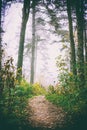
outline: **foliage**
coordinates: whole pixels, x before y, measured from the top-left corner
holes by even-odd
[[[22,78],[22,79],[19,85],[17,85],[21,87],[20,88],[24,91],[25,91],[26,94],[25,94],[28,98],[32,98],[30,97],[34,96],[33,88],[32,85],[29,84],[26,80]]]
[[[27,105],[28,99],[32,97],[33,95],[33,91],[32,86],[30,86],[23,78],[20,82],[16,79],[15,70],[15,69],[13,65],[13,59],[11,58],[9,58],[4,65],[0,73],[1,78],[2,76],[3,90],[2,95],[0,95],[0,128],[3,129],[12,129],[16,130],[21,128],[22,130],[22,127],[26,126],[27,120],[27,107],[26,109]]]
[[[73,92],[73,88],[75,91],[75,87],[76,89],[80,89],[78,87],[78,77],[72,74],[74,73],[66,71],[65,72],[60,74],[59,79],[60,85],[63,86],[61,87],[65,89],[63,90],[67,92],[68,91]]]
[[[10,58],[4,63],[4,65],[0,73],[0,75],[2,78],[3,88],[3,92],[1,96],[0,97],[0,128],[3,129],[3,130],[8,128],[9,129],[19,130],[20,129],[28,129],[26,128],[30,127],[28,123],[28,116],[27,118],[28,113],[27,109],[28,99],[34,96],[42,94],[46,94],[46,93],[45,89],[41,86],[39,85],[41,84],[36,83],[32,85],[28,83],[25,79],[21,78],[21,80],[18,80],[16,77],[15,68],[13,64],[13,60],[14,59]]]
[[[49,84],[48,91],[49,94],[54,94],[55,92],[54,86],[50,85]]]
[[[26,113],[27,114],[26,108],[27,100],[27,94],[26,96],[27,91],[24,91],[24,89],[20,87],[15,87],[15,89],[12,88],[11,91],[10,96],[9,98],[9,93],[7,89],[5,89],[3,93],[3,97],[1,98],[0,105],[0,113],[2,116],[1,123],[2,121],[2,124],[4,119],[4,123],[8,126],[12,125],[13,126],[14,124],[18,126],[23,125],[21,126],[25,125],[20,123],[25,123],[26,117],[27,117]]]
[[[4,64],[4,65],[1,70],[0,73],[0,78],[3,80],[0,80],[2,82],[0,83],[2,88],[3,85],[3,90],[6,86],[7,87],[9,88],[7,89],[14,88],[15,84],[15,78],[16,80],[15,75],[14,71],[15,73],[15,68],[13,64],[13,59],[11,56]]]
[[[32,88],[33,86],[33,94],[36,95],[45,95],[46,93],[46,92],[45,88],[40,85],[39,83],[34,83],[36,84],[33,84]]]
[[[87,89],[87,88],[86,86],[83,90],[79,89],[78,84],[77,76],[76,78],[70,71],[69,73],[67,72],[62,74],[61,73],[60,80],[60,85],[59,83],[56,87],[55,85],[55,88],[48,92],[48,95],[46,96],[48,100],[57,105],[59,105],[63,107],[65,111],[66,111],[72,114],[73,113],[81,113],[85,111],[87,107],[87,99],[86,101],[87,97],[86,95]]]

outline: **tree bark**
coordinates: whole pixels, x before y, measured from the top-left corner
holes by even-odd
[[[85,25],[84,34],[84,42],[85,46],[84,44],[85,55],[84,59],[85,63],[85,84],[87,87],[87,27]]]
[[[22,21],[20,35],[19,48],[18,57],[18,61],[17,66],[18,72],[17,77],[21,78],[20,77],[22,76],[22,72],[23,60],[24,44],[25,39],[26,27],[29,15],[30,9],[30,0],[24,0],[23,11],[22,17]]]
[[[1,22],[1,18],[2,6],[2,0],[0,0],[0,72],[1,70],[2,66],[1,68],[2,64],[2,29]]]
[[[77,27],[77,32],[78,46],[78,71],[79,85],[80,88],[84,87],[85,82],[84,73],[84,53],[83,48],[84,44],[83,39],[83,30],[84,22],[84,18],[83,13],[84,15],[83,8],[83,1],[82,0],[78,0],[77,2],[76,0],[76,13]]]
[[[33,7],[32,12],[32,44],[31,57],[31,72],[30,75],[31,73],[30,79],[30,83],[33,84],[34,83],[34,79],[35,69],[35,3],[33,1],[33,5],[32,9]]]
[[[73,27],[72,18],[71,7],[71,3],[70,5],[71,1],[69,0],[67,0],[67,11],[68,17],[69,27],[69,31],[70,43],[70,47],[71,51],[70,52],[71,57],[70,60],[71,58],[70,64],[71,70],[75,76],[76,74],[77,76],[76,64],[76,60],[75,47],[74,39],[73,34]]]
[[[4,88],[2,78],[2,0],[0,0],[0,96],[2,96],[3,88]]]
[[[85,49],[85,62],[87,62],[87,29],[85,27],[84,33],[84,37]]]

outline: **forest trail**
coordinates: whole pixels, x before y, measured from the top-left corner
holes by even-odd
[[[50,102],[46,100],[45,96],[35,96],[34,98],[30,99],[29,100],[29,104],[28,102],[29,108],[28,106],[29,114],[29,120],[30,124],[34,127],[49,128],[56,128],[57,126],[61,127],[61,125],[63,125],[65,117],[65,114],[61,107],[58,107],[54,105]]]

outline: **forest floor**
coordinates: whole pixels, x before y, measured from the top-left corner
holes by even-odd
[[[55,105],[50,102],[46,100],[45,96],[35,96],[34,98],[30,99],[29,100],[28,106],[29,116],[29,122],[32,126],[33,127],[49,128],[50,130],[50,128],[53,129],[57,127],[57,126],[60,127],[62,126],[65,120],[66,115],[62,108],[60,107],[55,106]]]

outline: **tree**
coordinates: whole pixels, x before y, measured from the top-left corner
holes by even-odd
[[[87,11],[86,13],[87,7],[87,1],[85,0],[84,1],[84,26],[83,33],[84,47],[84,56],[85,70],[85,84],[87,87],[87,21],[86,16],[87,18]]]
[[[25,39],[26,27],[29,16],[30,8],[30,1],[32,0],[24,0],[23,7],[23,8],[22,12],[23,10],[22,15],[22,21],[21,26],[20,37],[19,46],[18,57],[18,61],[17,66],[18,72],[17,77],[21,78],[20,77],[22,76],[22,72],[23,60],[24,44]]]
[[[68,16],[69,30],[69,34],[70,42],[70,46],[71,52],[70,50],[71,59],[70,57],[71,61],[70,66],[71,67],[71,71],[72,71],[74,75],[77,75],[76,64],[76,60],[75,47],[74,39],[73,34],[73,26],[72,17],[71,4],[71,0],[67,0],[67,12]]]
[[[2,18],[4,18],[5,11],[5,7],[6,5],[3,0],[0,0],[0,94],[2,94],[4,86],[3,86],[2,73],[2,57],[3,53],[2,44],[2,34],[4,33],[3,28],[2,26],[4,21],[3,20]]]
[[[83,3],[83,1],[82,0],[76,1],[75,5],[76,3],[75,7],[76,5],[76,13],[77,27],[77,31],[78,45],[78,73],[79,83],[79,87],[82,88],[83,87],[85,82],[84,73],[84,55],[83,48],[84,44],[83,39],[83,34],[84,20],[84,11],[83,6],[84,8]]]
[[[85,55],[84,59],[85,63],[85,84],[87,87],[87,27],[85,25],[84,34],[84,42],[85,46],[84,44]]]
[[[35,70],[34,72],[35,64],[35,4],[34,0],[33,0],[32,7],[32,42],[31,55],[31,71],[30,75],[31,73],[30,82],[31,84],[34,83],[34,76]]]
[[[2,11],[2,0],[0,0],[0,72],[1,70],[1,66],[2,54],[2,42],[1,44],[2,40],[2,37],[1,39],[2,36],[1,37],[2,34],[2,28],[1,21],[1,17],[2,13],[1,15]]]
[[[1,22],[1,18],[2,6],[2,0],[0,0],[0,96],[2,92],[2,79],[1,75],[2,63],[2,34],[1,30],[2,30]]]

